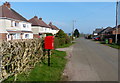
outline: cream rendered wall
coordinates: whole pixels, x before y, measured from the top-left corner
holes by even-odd
[[[15,21],[12,22],[12,20],[5,19],[7,20],[5,20],[6,30],[15,30],[13,31],[21,30],[21,28],[17,27],[14,26]],[[13,24],[13,22],[14,22],[14,23]],[[13,26],[12,27],[12,25],[13,25]]]
[[[52,29],[51,28],[43,27],[44,28],[44,32],[47,33],[52,33]]]
[[[28,31],[32,31],[31,27],[31,23],[26,22],[22,21],[19,21],[18,26],[15,26],[15,19],[14,21],[12,20],[7,20],[6,18],[5,23],[7,31],[8,30],[17,30]],[[23,24],[27,25],[25,26],[27,27],[23,27]]]
[[[32,30],[33,34],[46,33],[52,33],[53,35],[57,33],[58,33],[59,30],[53,30],[50,28],[43,27],[37,26],[32,26]]]
[[[33,34],[38,34],[40,31],[40,27],[38,26],[33,26],[31,27],[32,29]]]
[[[59,30],[52,30],[52,34],[54,35],[58,33]]]
[[[19,28],[20,26],[21,30],[28,31],[32,31],[31,24],[32,23],[24,22],[23,21],[19,23]],[[23,25],[26,25],[26,27],[23,27]]]
[[[44,33],[52,33],[52,30],[49,28],[37,26],[32,26],[32,28],[33,34]]]
[[[17,20],[4,19],[0,18],[0,33],[7,33],[8,33],[8,35],[7,36],[7,40],[11,40],[10,35],[8,39],[8,36],[10,34],[6,31],[8,30],[17,31],[32,31],[31,27],[31,23],[22,21],[19,21],[19,22],[18,26],[15,26],[15,21]],[[13,39],[20,39],[20,33],[13,33],[16,35],[13,35]],[[24,35],[27,34],[29,34],[29,38],[28,39],[33,39],[33,33],[24,33]],[[23,24],[27,25],[25,26],[27,27],[23,27]],[[23,35],[24,38],[22,39],[26,39]]]
[[[6,29],[6,25],[4,25],[5,23],[5,19],[1,19],[0,17],[0,33],[7,33]]]

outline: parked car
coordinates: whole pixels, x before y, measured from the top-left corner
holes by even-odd
[[[92,35],[88,35],[84,37],[86,38],[84,39],[92,39]]]
[[[93,37],[94,40],[99,41],[100,40],[100,36],[97,36]]]

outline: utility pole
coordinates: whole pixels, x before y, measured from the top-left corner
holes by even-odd
[[[117,0],[116,5],[116,37],[115,42],[117,45],[118,39],[118,0]]]
[[[76,20],[73,20],[73,26],[72,37],[74,33],[74,27]]]

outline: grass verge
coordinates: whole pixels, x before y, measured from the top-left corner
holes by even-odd
[[[120,45],[114,44],[105,44],[113,48],[120,49]]]
[[[65,44],[61,46],[57,47],[60,48],[65,48],[70,46],[74,44],[76,42],[72,42],[74,43]]]
[[[18,81],[58,81],[62,78],[61,77],[62,74],[67,61],[67,59],[65,59],[66,53],[66,52],[54,50],[52,53],[51,58],[51,65],[49,68],[47,64],[47,59],[46,59],[41,63],[36,64],[35,68],[31,70],[32,71],[28,74],[30,75],[27,75],[23,73],[18,75],[17,80]],[[14,77],[11,77],[9,78],[4,82],[13,81],[14,79]]]
[[[120,45],[114,43],[110,44],[107,44],[104,42],[99,41],[101,45],[102,44],[109,46],[113,48],[120,49]]]

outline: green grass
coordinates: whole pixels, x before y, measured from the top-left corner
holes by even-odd
[[[64,48],[69,47],[75,43],[68,43],[70,44],[65,44],[61,46],[57,47],[60,48]]]
[[[113,48],[120,49],[120,45],[114,44],[106,44],[109,46]]]
[[[35,68],[31,70],[31,71],[28,76],[23,73],[18,75],[17,80],[18,81],[57,81],[61,80],[61,76],[62,74],[67,61],[67,59],[65,59],[66,53],[66,52],[54,50],[52,55],[51,56],[51,65],[49,68],[47,64],[47,59],[45,60],[41,63],[36,64]],[[5,81],[6,82],[15,80],[14,79],[14,77],[10,77],[10,78]]]
[[[105,42],[99,41],[100,44],[103,44],[109,46],[113,48],[120,49],[120,45],[114,43],[110,44],[106,44]]]

